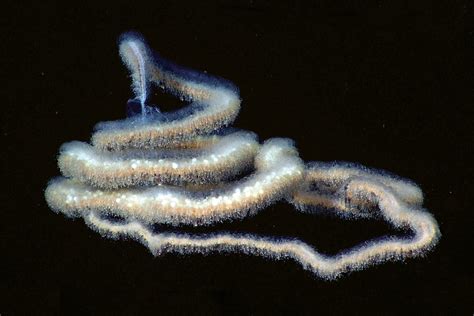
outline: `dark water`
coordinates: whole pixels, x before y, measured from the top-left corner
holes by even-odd
[[[226,0],[222,1],[200,1],[191,6],[183,2],[154,2],[143,7],[139,4],[71,7],[41,4],[8,9],[7,28],[1,35],[9,57],[4,59],[4,91],[12,90],[3,98],[2,121],[2,205],[1,238],[3,247],[0,306],[1,315],[14,315],[26,310],[38,314],[184,314],[270,313],[297,314],[401,314],[473,314],[472,235],[473,214],[467,202],[473,178],[472,151],[472,45],[468,22],[473,20],[468,1],[427,3],[375,2],[373,6],[322,1],[314,4]],[[276,261],[236,254],[182,256],[170,254],[154,258],[145,247],[131,240],[109,240],[88,229],[83,222],[51,212],[44,201],[44,189],[49,179],[59,174],[55,160],[61,143],[73,140],[88,141],[96,122],[125,118],[127,101],[133,97],[126,69],[121,63],[115,41],[120,33],[132,29],[141,32],[161,55],[180,64],[230,80],[239,88],[243,106],[234,126],[256,132],[262,140],[272,137],[293,138],[304,161],[352,161],[409,178],[421,186],[425,195],[425,207],[436,217],[443,235],[439,245],[425,257],[373,267],[347,275],[335,282],[321,281],[292,261]],[[349,221],[321,214],[301,214],[282,201],[247,219],[204,228],[183,227],[184,231],[207,233],[218,231],[246,232],[300,239],[329,254],[379,236],[402,234],[380,220]],[[181,103],[157,96],[149,100],[167,111],[177,109]],[[130,114],[139,114],[136,104],[129,104]],[[156,226],[156,230],[174,231],[178,228]]]

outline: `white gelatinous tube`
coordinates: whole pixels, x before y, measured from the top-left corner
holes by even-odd
[[[64,144],[57,162],[63,175],[67,177],[75,178],[92,186],[104,189],[114,189],[123,187],[156,185],[166,183],[173,184],[194,182],[199,183],[216,182],[224,180],[236,175],[253,164],[254,158],[259,147],[256,137],[251,133],[238,132],[229,135],[220,137],[214,136],[210,148],[204,147],[209,144],[205,141],[200,144],[196,144],[190,149],[179,149],[141,150],[133,149],[110,152],[98,149],[86,143],[80,142],[73,142]]]
[[[52,180],[45,191],[46,201],[52,209],[70,216],[81,216],[89,226],[109,237],[128,236],[140,241],[156,255],[166,251],[176,251],[184,253],[200,253],[212,251],[233,251],[278,258],[291,258],[320,277],[332,279],[347,271],[360,269],[370,264],[416,256],[432,248],[441,236],[435,218],[421,208],[423,197],[421,190],[411,182],[386,173],[347,163],[303,163],[291,140],[277,138],[268,140],[260,145],[253,133],[243,131],[224,134],[220,132],[235,119],[240,108],[240,99],[236,88],[227,82],[177,66],[153,54],[140,37],[128,34],[121,38],[120,54],[131,72],[134,92],[141,105],[141,116],[131,117],[121,121],[100,123],[92,137],[92,145],[81,142],[73,142],[63,145],[58,160],[63,177]],[[304,211],[331,209],[337,215],[349,217],[380,215],[394,226],[408,228],[414,233],[412,237],[377,239],[331,257],[317,252],[310,246],[301,241],[278,239],[260,236],[229,234],[201,235],[158,233],[152,231],[148,225],[156,223],[174,225],[206,225],[250,215],[269,204],[282,198]],[[175,113],[163,115],[145,104],[150,82],[191,103],[188,107]],[[108,216],[121,217],[120,223],[109,221]],[[237,179],[245,171],[253,171],[249,176]]]
[[[290,258],[298,262],[305,268],[326,279],[333,279],[339,277],[341,273],[361,269],[368,265],[389,260],[400,260],[404,258],[418,255],[434,246],[440,236],[436,221],[429,213],[415,209],[397,198],[394,192],[388,187],[380,183],[367,178],[360,177],[349,179],[346,195],[373,195],[384,218],[397,227],[408,227],[414,232],[414,236],[406,239],[386,238],[372,241],[363,246],[355,247],[335,256],[325,256],[303,242],[295,240],[276,240],[259,236],[224,234],[219,234],[203,237],[184,234],[154,233],[138,221],[134,221],[124,224],[115,224],[102,219],[93,212],[89,212],[85,218],[90,227],[109,237],[126,236],[136,239],[149,248],[153,254],[157,255],[164,251],[174,251],[184,253],[204,253],[212,251],[220,251],[239,252],[270,257],[275,259]]]
[[[178,143],[192,138],[198,135],[209,134],[233,122],[237,115],[240,108],[240,99],[236,88],[229,84],[210,77],[205,77],[191,70],[187,70],[173,64],[161,58],[153,59],[149,50],[144,42],[138,37],[128,37],[124,36],[120,47],[128,47],[127,43],[132,43],[134,50],[122,49],[121,56],[133,74],[141,74],[145,73],[148,77],[145,82],[149,81],[162,87],[167,91],[185,100],[192,102],[184,111],[180,118],[168,121],[163,121],[157,124],[156,120],[151,119],[131,120],[126,120],[119,122],[105,122],[98,125],[98,129],[92,137],[92,142],[97,148],[112,150],[128,148],[139,148],[143,149],[167,146],[173,143]],[[142,81],[140,75],[132,75],[133,81],[137,80]],[[136,61],[137,54],[146,64]],[[139,54],[136,49],[141,49]]]
[[[245,179],[223,189],[212,192],[205,196],[193,196],[189,190],[160,186],[148,188],[113,190],[103,190],[95,188],[74,180],[64,178],[51,183],[46,194],[49,205],[54,209],[73,215],[80,215],[91,210],[119,215],[128,218],[135,218],[147,223],[190,224],[197,222],[204,224],[231,218],[241,217],[261,207],[286,195],[296,187],[303,177],[304,166],[289,142],[283,139],[272,139],[264,144],[255,158],[256,171],[250,176]],[[178,164],[178,168],[187,168]]]

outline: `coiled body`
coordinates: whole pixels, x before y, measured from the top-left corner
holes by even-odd
[[[333,278],[345,271],[359,269],[368,264],[418,255],[435,245],[440,235],[437,224],[432,216],[421,209],[423,197],[420,189],[411,182],[383,173],[352,164],[303,163],[291,139],[276,138],[260,143],[255,134],[243,131],[231,132],[224,128],[234,121],[240,108],[240,99],[236,89],[227,82],[178,67],[154,55],[141,38],[126,34],[120,44],[121,55],[132,74],[133,88],[141,105],[141,114],[121,121],[99,123],[90,143],[74,142],[63,145],[57,162],[64,177],[51,181],[45,192],[46,200],[52,209],[70,216],[80,216],[93,228],[110,237],[129,236],[142,242],[156,255],[164,250],[184,252],[235,251],[267,256],[292,258],[321,277]],[[343,216],[373,216],[375,211],[396,227],[409,227],[414,233],[414,237],[403,239],[382,239],[354,248],[335,257],[327,257],[301,241],[287,240],[275,240],[262,236],[223,234],[207,236],[153,232],[148,225],[157,223],[173,225],[211,225],[216,222],[249,216],[269,204],[284,198],[299,210],[306,211],[324,208]],[[155,110],[145,104],[151,82],[189,102],[188,107],[168,115],[156,115]],[[242,173],[251,171],[248,176],[238,178]],[[117,223],[112,217],[122,219]]]

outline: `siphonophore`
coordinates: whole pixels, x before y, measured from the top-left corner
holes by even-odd
[[[321,278],[334,279],[343,273],[390,260],[401,260],[423,254],[436,244],[440,236],[438,225],[433,216],[422,208],[423,196],[421,190],[412,182],[383,172],[348,163],[302,162],[293,142],[289,139],[273,138],[260,143],[254,133],[228,128],[239,112],[241,102],[237,88],[227,81],[175,65],[151,51],[139,34],[126,33],[119,39],[119,53],[130,71],[135,98],[129,101],[129,117],[123,120],[98,123],[90,143],[75,141],[62,145],[57,163],[63,176],[51,180],[45,191],[45,199],[52,210],[74,217],[82,217],[91,228],[110,238],[127,237],[141,241],[155,256],[165,252],[198,253],[228,251],[277,258],[291,258]],[[176,226],[193,225],[211,225],[218,222],[239,219],[254,214],[266,206],[279,200],[285,200],[299,211],[310,212],[326,210],[342,217],[381,217],[397,228],[409,229],[412,233],[404,237],[379,238],[331,256],[324,255],[302,241],[282,238],[277,239],[258,235],[224,233],[209,235],[157,232],[151,227],[156,223]],[[164,113],[146,103],[149,91],[153,85],[186,101],[189,105],[177,111]]]

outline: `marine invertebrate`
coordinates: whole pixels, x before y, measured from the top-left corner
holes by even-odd
[[[311,271],[324,278],[334,278],[346,271],[359,269],[369,264],[419,255],[435,245],[440,235],[436,220],[421,207],[423,199],[421,190],[412,182],[378,171],[352,164],[324,163],[320,162],[304,163],[300,158],[293,142],[288,139],[276,138],[260,143],[254,133],[225,128],[237,117],[241,102],[236,88],[229,82],[177,66],[153,53],[139,35],[125,34],[120,41],[120,54],[131,73],[136,104],[140,105],[140,113],[120,121],[98,123],[90,143],[72,142],[62,146],[58,160],[63,177],[52,180],[46,189],[45,198],[52,209],[70,216],[82,217],[89,226],[109,237],[128,236],[139,240],[156,255],[163,251],[196,252],[221,251],[236,251],[279,258],[286,257],[292,258]],[[331,209],[342,217],[373,216],[375,211],[396,227],[407,227],[413,231],[413,237],[379,239],[351,249],[333,257],[323,255],[301,241],[277,239],[261,236],[228,234],[196,235],[154,232],[149,226],[156,223],[175,225],[211,225],[219,221],[237,219],[252,215],[270,203],[284,198],[300,211],[310,211],[315,208]],[[153,84],[189,102],[187,107],[171,113],[163,113],[146,104],[149,88]],[[236,180],[239,174],[248,169],[254,169],[249,176]],[[110,216],[119,217],[121,221],[111,220]]]

